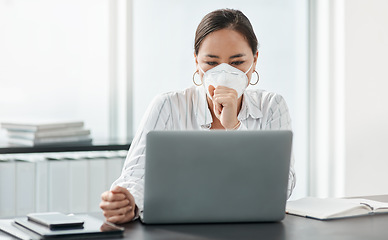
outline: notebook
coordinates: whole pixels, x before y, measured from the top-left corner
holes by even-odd
[[[207,223],[280,221],[284,218],[291,153],[292,131],[283,131],[156,131],[148,133],[146,143],[145,183],[144,198],[144,210],[141,214],[142,222],[150,224],[183,223]]]
[[[69,228],[57,229],[53,230],[41,224],[28,220],[27,217],[19,218],[12,220],[9,219],[5,220],[0,220],[0,230],[1,230],[13,236],[17,237],[21,239],[54,239],[81,239],[86,238],[90,239],[101,238],[119,237],[123,236],[124,228],[115,225],[104,221],[86,214],[77,214],[76,217],[84,222],[83,228]]]
[[[322,220],[326,220],[358,216],[367,215],[378,213],[388,213],[388,203],[359,198],[346,199],[332,198],[321,198],[307,197],[296,200],[287,202],[286,211],[289,214]]]

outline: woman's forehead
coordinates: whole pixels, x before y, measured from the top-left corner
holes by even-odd
[[[199,49],[198,55],[208,56],[214,56],[223,57],[228,56],[228,57],[240,55],[245,55],[249,52],[251,52],[251,50],[247,40],[242,34],[234,30],[228,29],[223,29],[211,33],[204,38]]]

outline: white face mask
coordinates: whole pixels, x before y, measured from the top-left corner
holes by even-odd
[[[242,71],[226,63],[223,63],[205,72],[202,69],[198,64],[199,68],[203,74],[203,85],[209,97],[212,98],[208,90],[210,85],[215,87],[220,86],[224,86],[236,90],[239,98],[244,92],[248,85],[248,78],[246,74],[249,72],[253,65],[253,62],[249,69],[245,73]]]

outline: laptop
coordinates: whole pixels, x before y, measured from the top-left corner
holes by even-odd
[[[292,141],[292,132],[287,130],[255,131],[155,131],[148,133],[146,141],[146,151],[144,201],[144,210],[141,215],[142,222],[148,224],[197,223],[268,222],[280,221],[284,218],[287,193]]]

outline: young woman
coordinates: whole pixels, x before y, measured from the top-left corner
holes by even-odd
[[[258,57],[258,42],[249,20],[241,11],[228,9],[220,9],[207,14],[200,23],[196,31],[194,51],[196,70],[192,78],[195,85],[183,91],[166,93],[157,97],[147,110],[139,129],[131,145],[121,176],[113,184],[111,190],[103,193],[100,206],[107,220],[114,223],[124,223],[137,218],[138,214],[143,208],[143,197],[146,136],[149,131],[156,130],[211,130],[215,129],[236,130],[268,130],[291,129],[291,122],[288,109],[284,100],[280,95],[260,90],[245,90],[250,84],[255,85],[259,80],[259,76],[255,69]],[[292,158],[289,176],[289,183],[288,196],[290,196],[295,184],[294,162]]]

